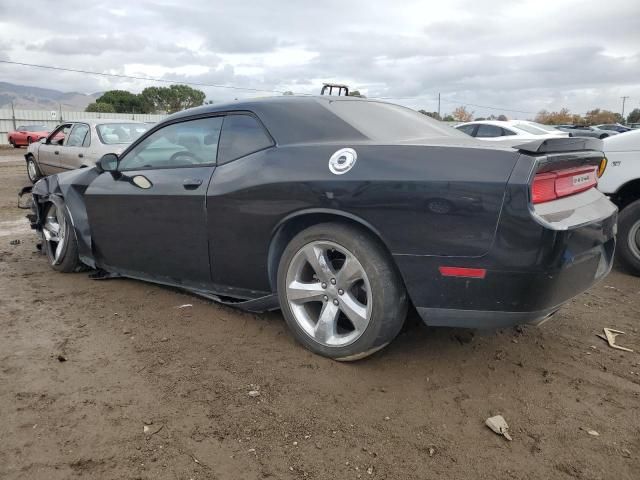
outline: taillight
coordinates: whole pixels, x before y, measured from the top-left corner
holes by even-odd
[[[592,166],[571,169],[540,173],[535,175],[531,189],[532,195],[532,203],[537,204],[572,195],[589,189],[597,185],[597,174],[599,167]]]

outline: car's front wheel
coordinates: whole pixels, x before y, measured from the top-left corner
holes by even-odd
[[[42,176],[36,163],[32,155],[29,156],[26,161],[28,179],[33,183],[37,182]]]
[[[389,255],[379,243],[363,230],[338,223],[325,223],[313,226],[297,234],[287,246],[280,261],[278,272],[278,295],[285,320],[298,341],[315,353],[341,361],[356,360],[370,355],[386,346],[399,332],[405,320],[408,304],[405,287]]]
[[[619,224],[618,237],[618,250],[623,261],[635,274],[640,276],[640,200],[637,200],[627,206],[620,212],[618,226]]]
[[[79,258],[77,241],[74,230],[63,203],[56,204],[50,203],[46,205],[44,213],[44,222],[42,226],[42,231],[43,249],[53,269],[65,273],[76,272],[83,269],[83,265]]]

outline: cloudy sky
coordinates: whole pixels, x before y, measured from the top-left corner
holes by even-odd
[[[566,107],[579,114],[596,107],[620,111],[622,95],[630,96],[626,110],[640,106],[640,2],[633,0],[586,1],[582,0],[509,0],[383,1],[285,0],[256,2],[200,0],[111,0],[104,2],[69,0],[62,2],[0,0],[0,59],[92,71],[278,91],[291,90],[298,93],[318,93],[323,81],[343,82],[371,97],[383,97],[414,108],[437,110],[437,94],[441,92],[443,113],[465,103],[478,115],[505,113],[513,118],[529,118],[539,110]],[[49,71],[0,63],[0,81],[88,93],[120,88],[138,92],[153,82]],[[209,87],[200,87],[215,102],[269,93]]]

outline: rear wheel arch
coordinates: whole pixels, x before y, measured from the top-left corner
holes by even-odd
[[[322,223],[340,223],[356,227],[371,236],[386,252],[391,259],[391,252],[383,240],[380,233],[369,223],[357,216],[341,211],[326,209],[313,209],[295,213],[284,218],[275,228],[271,238],[268,254],[268,277],[273,292],[277,290],[277,273],[280,260],[285,249],[291,240],[300,232],[314,225]]]
[[[636,200],[640,199],[640,178],[637,178],[626,183],[619,188],[614,195],[610,196],[619,209],[622,210],[628,205]]]

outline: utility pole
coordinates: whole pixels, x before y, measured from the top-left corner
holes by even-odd
[[[628,96],[623,96],[621,97],[622,101],[622,115],[623,123],[627,124],[626,123],[624,115],[625,111],[625,107],[626,99],[631,98]]]
[[[14,102],[13,101],[11,102],[12,116],[13,130],[15,131],[17,127],[16,128],[16,123],[14,106]]]
[[[438,93],[438,116],[441,121],[441,111],[440,113],[441,107],[441,95],[442,94]]]

